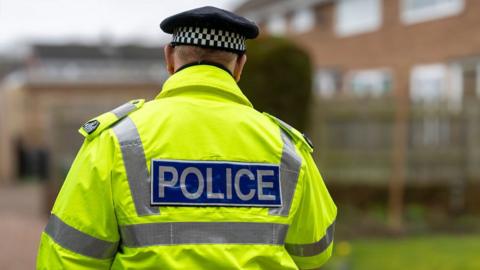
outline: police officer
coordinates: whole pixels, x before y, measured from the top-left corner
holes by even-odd
[[[320,266],[331,256],[336,208],[311,157],[312,147],[298,131],[272,116],[256,111],[237,85],[246,61],[245,40],[258,36],[258,27],[250,21],[227,11],[212,7],[203,7],[178,14],[165,19],[160,25],[162,30],[173,35],[172,42],[165,47],[165,58],[170,77],[155,100],[146,103],[142,100],[132,101],[87,122],[79,131],[86,139],[76,158],[54,205],[48,225],[42,234],[37,263],[38,269],[312,269]]]

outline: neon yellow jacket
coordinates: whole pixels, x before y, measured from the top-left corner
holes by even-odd
[[[197,65],[181,70],[169,78],[155,100],[145,103],[141,100],[129,102],[88,122],[79,130],[86,138],[70,170],[53,208],[49,223],[42,234],[37,261],[37,269],[309,269],[321,266],[331,256],[336,209],[311,155],[312,149],[299,132],[274,117],[256,111],[229,74],[223,70],[210,65]],[[150,184],[151,163],[153,159],[199,161],[226,161],[278,165],[283,205],[279,207],[179,206],[152,206]]]

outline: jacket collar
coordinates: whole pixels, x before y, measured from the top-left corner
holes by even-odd
[[[206,90],[205,93],[209,95],[220,96],[241,104],[253,107],[249,100],[241,91],[233,77],[226,71],[218,67],[210,65],[201,64],[187,67],[177,72],[167,79],[163,86],[162,91],[157,95],[156,99],[180,95],[181,95],[189,91],[181,91],[183,90],[191,90],[196,91],[194,87],[198,88],[199,86]]]

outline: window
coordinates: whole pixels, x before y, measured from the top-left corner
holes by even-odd
[[[420,65],[413,67],[410,77],[410,91],[411,99],[418,108],[418,103],[424,103],[429,109],[441,108],[441,110],[447,109],[450,111],[459,111],[462,106],[462,98],[466,89],[473,88],[475,78],[468,78],[474,73],[471,68],[467,68],[460,63],[445,64],[439,63],[438,64]],[[459,136],[452,128],[449,117],[441,114],[424,114],[422,118],[417,118],[413,120],[411,128],[411,139],[413,147],[437,147],[451,144],[451,140]]]
[[[382,20],[382,7],[381,0],[338,0],[336,7],[336,16],[335,31],[340,36],[347,36],[374,31],[380,28]]]
[[[334,69],[319,69],[315,74],[315,79],[314,83],[315,91],[316,96],[324,98],[330,98],[334,96],[341,88],[340,81],[340,75],[338,71]]]
[[[417,23],[455,15],[460,13],[464,8],[464,0],[401,0],[401,18],[404,23],[409,24]]]
[[[286,19],[285,20],[284,16],[273,16],[268,20],[267,24],[267,28],[268,32],[272,35],[283,35],[286,31],[287,26]]]
[[[305,9],[300,9],[296,11],[293,15],[291,24],[293,32],[300,33],[307,32],[313,28],[315,24],[315,15],[314,11],[310,8],[303,8]]]
[[[454,89],[448,86],[448,78],[450,73],[456,73],[461,74],[461,71],[454,67],[449,67],[444,64],[431,64],[429,65],[422,65],[416,66],[411,70],[410,85],[410,93],[412,101],[417,103],[421,102],[429,105],[440,104],[445,104],[438,102],[445,101],[450,101],[445,105],[451,106],[450,102],[453,94],[448,92],[449,88]],[[412,123],[410,134],[413,147],[435,147],[441,145],[448,145],[450,138],[450,126],[447,120],[438,115],[425,115],[421,118],[415,119]]]
[[[465,71],[461,64],[451,63],[447,68],[446,88],[444,94],[444,98],[448,101],[447,105],[451,111],[460,110],[462,106],[462,100],[466,90],[470,88],[470,83],[466,83],[469,85],[465,85],[465,76],[468,78],[470,73]],[[466,81],[471,81],[471,90],[473,96],[474,94],[474,78],[470,78]],[[467,91],[470,92],[470,90]]]
[[[447,106],[449,110],[454,111],[461,109],[462,105],[462,100],[475,95],[475,81],[476,79],[474,67],[470,68],[463,66],[459,63],[452,63],[448,65],[444,64],[439,64],[419,65],[412,68],[410,79],[410,94],[412,102],[435,103],[441,103]]]
[[[410,81],[410,93],[412,101],[417,102],[434,102],[443,99],[447,96],[447,66],[443,64],[432,64],[430,65],[424,65],[416,66],[412,69]]]
[[[348,86],[350,92],[357,96],[363,97],[366,96],[376,97],[380,97],[390,92],[392,87],[392,78],[391,74],[388,70],[384,69],[374,69],[370,70],[363,70],[359,71],[351,72],[347,78],[348,82],[347,86]]]
[[[415,119],[411,122],[410,131],[410,142],[414,148],[429,147],[434,147],[450,145],[452,137],[451,128],[450,122],[446,118],[438,116],[433,116],[429,115],[419,119]]]

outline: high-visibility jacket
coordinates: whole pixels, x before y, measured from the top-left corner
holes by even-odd
[[[311,155],[313,150],[301,133],[276,118],[256,111],[228,72],[210,65],[195,65],[177,72],[166,81],[160,94],[152,101],[136,100],[123,105],[86,123],[80,131],[86,138],[68,174],[55,203],[47,226],[42,234],[37,261],[37,269],[309,269],[321,266],[332,253],[334,224],[337,211]],[[222,198],[238,196],[240,205],[227,201],[223,204],[215,204],[211,196],[225,181],[225,177],[212,177],[212,171],[201,171],[202,166],[211,166],[216,170],[221,167],[231,174],[238,167],[234,182],[230,174],[230,195],[220,194]],[[157,170],[152,171],[152,165],[171,162],[173,170],[159,178]],[[178,192],[185,195],[186,205],[177,205],[169,195]],[[279,204],[263,205],[260,197],[276,199]],[[253,169],[261,166],[272,168],[271,172],[256,170],[261,176],[253,175]],[[189,171],[180,169],[182,161],[193,166]],[[154,204],[155,198],[165,199],[167,203],[159,206]],[[197,199],[204,195],[209,197],[199,204]],[[171,185],[162,186],[162,192],[158,193],[158,183]],[[186,187],[186,180],[197,187]],[[200,194],[208,188],[211,195]],[[173,186],[173,178],[181,184]],[[279,185],[278,190],[273,190],[274,185]]]

